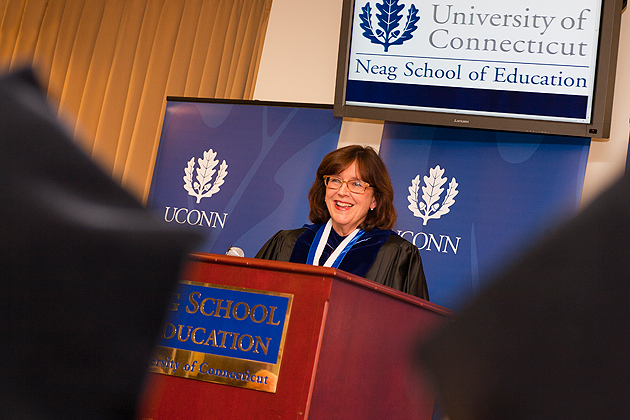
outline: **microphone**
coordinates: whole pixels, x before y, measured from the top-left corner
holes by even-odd
[[[243,257],[245,256],[244,252],[241,248],[232,246],[231,245],[226,253],[226,255],[230,256]]]

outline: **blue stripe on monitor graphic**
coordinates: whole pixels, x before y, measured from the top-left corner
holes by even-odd
[[[582,119],[587,118],[588,97],[581,95],[555,94],[534,92],[526,92],[441,86],[417,85],[397,83],[387,83],[352,80],[347,81],[346,102],[398,105],[401,106],[438,108],[446,110],[462,110],[482,112],[493,112],[526,115]]]

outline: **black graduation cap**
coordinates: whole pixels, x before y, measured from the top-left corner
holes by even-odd
[[[173,228],[159,220],[99,169],[75,144],[56,118],[32,71],[24,70],[0,78],[0,273],[2,279],[0,297],[0,419],[111,419],[132,418],[161,321],[187,251],[199,239],[195,233]]]
[[[546,239],[503,274],[459,313],[454,322],[443,329],[418,353],[419,359],[430,372],[440,396],[441,404],[451,420],[560,419],[582,420],[627,418],[630,411],[630,180],[627,176],[619,180],[581,213]]]

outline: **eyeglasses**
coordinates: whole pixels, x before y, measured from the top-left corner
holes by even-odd
[[[370,185],[369,183],[358,180],[344,181],[340,177],[331,175],[327,175],[323,177],[326,187],[331,189],[336,190],[340,189],[345,182],[348,189],[351,193],[363,194]]]

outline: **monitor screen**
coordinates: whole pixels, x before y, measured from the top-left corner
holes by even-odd
[[[419,0],[344,0],[334,115],[340,116],[452,126],[592,137],[607,137],[609,133],[621,11],[621,0],[573,0],[569,2],[554,2],[546,0],[530,0],[524,3],[500,0],[431,2]]]

